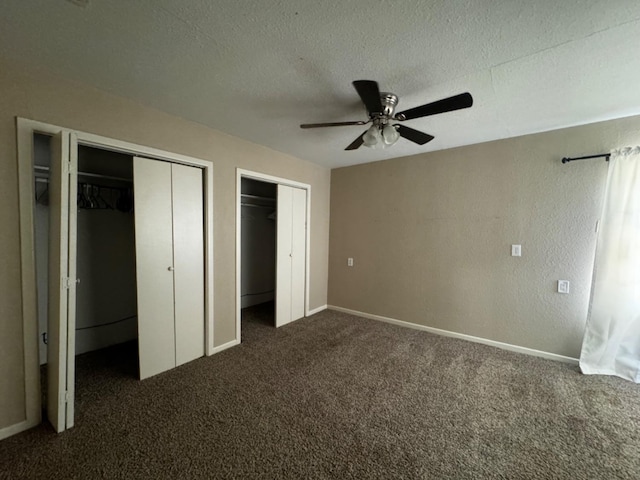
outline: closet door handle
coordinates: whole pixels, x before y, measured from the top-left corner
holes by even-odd
[[[174,271],[174,267],[173,266],[169,266],[168,269],[168,271]]]

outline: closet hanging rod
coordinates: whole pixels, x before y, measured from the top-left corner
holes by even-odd
[[[562,158],[562,163],[564,164],[572,161],[581,160],[591,159],[605,157],[605,160],[608,162],[610,158],[611,154],[609,153],[601,153],[603,154],[598,154],[586,156],[578,157],[572,157],[574,158],[566,157]]]
[[[241,206],[243,206],[255,208],[260,208],[265,209],[274,210],[274,208],[273,206],[261,205],[246,203],[241,203]]]
[[[128,178],[98,174],[91,173],[85,172],[78,172],[79,176],[89,177],[120,181],[131,183],[134,181]],[[34,165],[34,169],[43,171],[44,172],[49,172],[51,168],[44,166]]]
[[[241,197],[259,200],[264,200],[272,202],[274,202],[277,200],[274,198],[261,196],[257,195],[247,194],[242,193],[241,196]]]

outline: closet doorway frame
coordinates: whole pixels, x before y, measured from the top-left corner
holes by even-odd
[[[16,117],[20,240],[24,364],[25,420],[15,426],[9,434],[14,434],[42,423],[42,407],[41,402],[39,352],[38,348],[39,336],[37,309],[35,253],[35,202],[33,140],[35,134],[54,135],[67,135],[69,139],[69,153],[63,160],[77,162],[77,154],[79,146],[85,146],[200,168],[203,172],[204,213],[205,305],[205,356],[210,356],[218,350],[214,346],[214,243],[213,162],[107,137],[24,118]],[[67,385],[67,396],[72,400],[67,406],[67,428],[73,427],[73,412],[75,385],[75,374],[73,385]],[[66,371],[73,367],[71,353],[75,354],[75,346],[61,345],[65,352],[67,361]],[[67,331],[72,334],[68,340],[75,339],[75,322],[67,322]]]
[[[306,225],[305,236],[305,292],[304,307],[305,317],[310,316],[309,297],[310,299],[310,258],[311,204],[311,185],[293,180],[244,169],[236,168],[236,330],[237,334],[236,339],[236,344],[240,344],[242,340],[241,333],[241,301],[242,289],[241,282],[242,276],[241,263],[242,251],[241,202],[242,188],[241,186],[242,178],[245,178],[278,185],[283,185],[303,189],[306,191],[306,206],[305,221]]]

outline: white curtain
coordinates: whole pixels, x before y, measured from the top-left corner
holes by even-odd
[[[591,306],[581,352],[580,367],[583,373],[613,375],[640,383],[640,146],[612,152],[610,162],[602,217],[600,223],[596,255]]]

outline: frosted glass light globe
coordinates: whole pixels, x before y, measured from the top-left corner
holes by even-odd
[[[378,128],[375,124],[367,130],[363,136],[363,142],[365,146],[369,147],[373,147],[378,144],[382,141],[382,137]]]
[[[398,140],[400,136],[396,129],[393,125],[387,124],[383,129],[382,134],[383,140],[386,145],[393,145]]]

